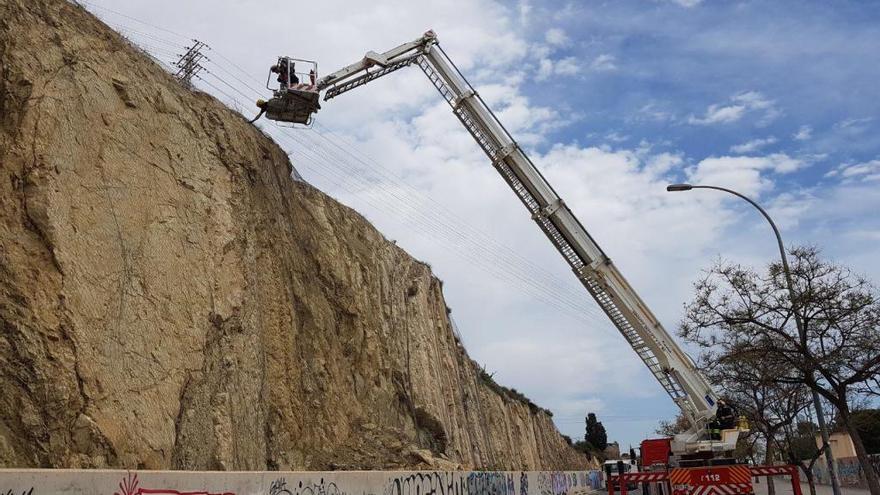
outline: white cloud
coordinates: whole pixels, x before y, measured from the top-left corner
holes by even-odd
[[[693,125],[706,125],[732,123],[738,121],[748,113],[753,112],[759,112],[763,114],[756,124],[763,127],[782,115],[782,111],[775,107],[775,102],[765,97],[762,93],[755,91],[748,91],[733,95],[727,103],[710,105],[703,117],[690,116],[687,122]]]
[[[605,137],[606,140],[616,143],[620,143],[629,140],[629,136],[621,134],[615,131],[606,134]]]
[[[538,74],[536,78],[538,80],[544,80],[548,78],[553,74],[554,70],[554,64],[553,60],[546,58],[541,59],[539,63]]]
[[[543,55],[539,62],[537,81],[546,80],[554,76],[572,76],[581,73],[584,69],[577,57],[570,56],[558,59],[553,59],[548,56],[550,50],[538,45],[533,51],[539,55]],[[589,70],[597,72],[604,72],[616,70],[615,57],[609,54],[601,54],[594,59],[588,66]]]
[[[773,172],[781,174],[790,173],[806,166],[806,162],[789,156],[783,152],[769,155],[757,157],[738,156],[734,157],[726,156],[705,158],[689,171],[689,178],[694,183],[726,187],[748,195],[756,196],[773,189],[773,180],[763,172]]]
[[[690,115],[688,122],[695,125],[704,125],[720,123],[726,123],[738,121],[745,114],[746,107],[742,105],[734,105],[724,106],[717,104],[711,104],[708,108],[704,117],[698,118]]]
[[[858,182],[867,182],[880,181],[880,159],[876,159],[870,161],[853,164],[844,164],[839,166],[824,176],[829,177],[834,177],[839,178],[845,183]]]
[[[655,121],[659,122],[663,121],[674,120],[675,118],[674,114],[670,111],[661,108],[661,105],[655,102],[651,102],[641,107],[633,118],[636,121]]]
[[[555,65],[554,72],[559,75],[572,75],[578,73],[580,69],[577,63],[577,59],[574,57],[568,57],[558,60]]]
[[[579,66],[575,57],[566,57],[561,59],[555,60],[548,58],[544,58],[540,60],[536,80],[541,81],[546,80],[554,76],[572,76],[577,74],[581,71],[581,67]]]
[[[745,154],[754,152],[777,142],[776,138],[772,136],[767,138],[751,140],[741,144],[732,146],[730,149],[731,152],[739,154]]]
[[[807,125],[802,125],[798,130],[792,137],[794,140],[801,141],[806,141],[811,139],[812,135],[812,131],[813,131],[811,127]]]
[[[524,26],[527,26],[531,17],[532,11],[531,3],[527,0],[520,0],[518,4],[519,19],[519,23]]]
[[[649,156],[646,171],[655,176],[662,176],[674,168],[680,167],[684,163],[683,156],[680,154],[666,152],[651,156]]]
[[[601,54],[595,58],[590,65],[590,68],[595,71],[611,71],[617,69],[617,65],[615,63],[616,59],[617,58],[610,54]]]
[[[559,28],[550,28],[545,34],[545,41],[549,44],[553,46],[564,46],[568,44],[570,40],[569,38],[563,30]]]
[[[731,100],[737,103],[742,104],[749,109],[764,109],[771,108],[774,102],[765,97],[760,92],[754,91],[748,91],[732,96]]]
[[[688,8],[694,7],[702,3],[703,0],[669,0],[672,2],[680,6]]]
[[[866,128],[867,124],[873,121],[873,117],[864,117],[862,118],[848,118],[836,123],[835,126],[836,128],[846,130],[851,130],[856,132],[860,132]]]

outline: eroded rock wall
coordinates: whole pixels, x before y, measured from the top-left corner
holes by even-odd
[[[578,469],[587,461],[568,447],[546,413],[489,387],[451,331],[440,285],[428,268],[388,241],[362,217],[308,185],[292,181],[287,155],[262,133],[209,96],[183,89],[163,70],[82,9],[61,0],[0,0],[0,371],[0,466],[99,467],[254,470],[412,467],[518,469]]]

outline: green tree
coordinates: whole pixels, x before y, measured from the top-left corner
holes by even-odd
[[[601,453],[596,450],[596,448],[589,443],[583,440],[581,440],[574,443],[573,446],[575,449],[586,454],[591,455],[597,455]]]
[[[868,454],[880,454],[880,409],[866,409],[852,412],[852,418],[856,428],[860,435]]]
[[[595,413],[589,412],[586,418],[586,426],[585,441],[600,451],[604,451],[608,444],[606,431],[602,423],[597,420]]]
[[[820,456],[825,450],[825,445],[821,449],[816,446],[818,427],[805,418],[801,417],[792,424],[786,425],[783,429],[783,433],[777,440],[781,452],[788,463],[800,467],[804,474],[810,489],[811,495],[816,495],[815,480],[813,472],[813,468]]]
[[[788,448],[793,458],[804,460],[812,459],[817,457],[821,454],[816,444],[816,440],[818,429],[816,425],[808,421],[800,420],[788,433]]]

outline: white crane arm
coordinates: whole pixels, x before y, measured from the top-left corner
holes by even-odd
[[[395,70],[408,65],[414,57],[424,52],[427,46],[436,42],[436,34],[432,31],[427,31],[422,37],[407,43],[402,44],[381,54],[371,51],[366,53],[363,59],[318,80],[317,85],[318,91],[322,91],[336,85],[341,85],[352,81],[354,76],[362,72],[367,72],[372,67],[377,66],[383,68],[394,66]],[[376,77],[386,74],[391,71],[385,71]],[[402,66],[401,62],[410,61]],[[362,84],[369,82],[365,79]],[[368,80],[376,79],[373,77]]]
[[[322,79],[319,84],[320,89],[328,89],[324,99],[329,99],[400,68],[413,64],[418,65],[452,108],[453,112],[481,147],[497,170],[527,208],[533,219],[562,255],[577,277],[692,424],[692,430],[685,435],[687,442],[700,441],[707,421],[715,416],[717,397],[708,382],[673,339],[539,171],[440,47],[433,32],[429,31],[423,37],[379,55],[371,52],[362,60]],[[383,68],[370,74],[367,69],[375,64]]]

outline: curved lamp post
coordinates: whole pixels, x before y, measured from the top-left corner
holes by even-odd
[[[707,185],[673,184],[666,187],[668,192],[678,192],[689,191],[693,189],[710,189],[722,191],[736,196],[748,202],[760,212],[769,223],[775,234],[791,301],[793,314],[801,343],[806,349],[806,332],[801,319],[797,310],[797,299],[784,245],[779,230],[767,212],[753,200],[742,194],[726,188]],[[833,489],[833,495],[841,495],[838,477],[834,468],[834,461],[830,446],[830,442],[828,430],[820,400],[819,394],[812,389],[813,403],[823,442],[826,446],[825,454]]]

